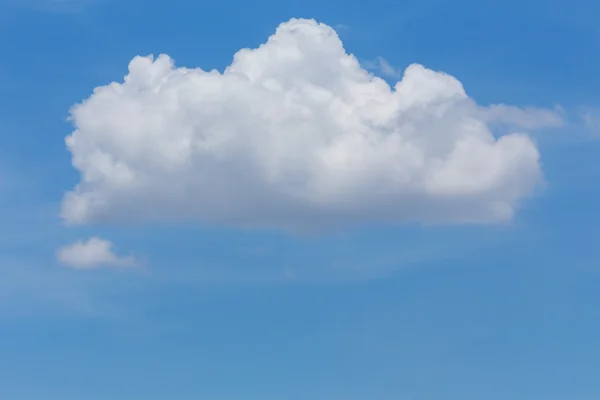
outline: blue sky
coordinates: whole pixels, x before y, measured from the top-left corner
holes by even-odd
[[[509,0],[496,5],[470,1],[370,2],[301,2],[209,3],[178,0],[158,2],[100,0],[0,1],[0,390],[0,399],[299,399],[332,400],[395,399],[470,400],[597,399],[600,394],[600,352],[597,343],[600,332],[599,252],[596,246],[600,216],[595,210],[600,196],[600,97],[600,28],[596,22],[600,5],[590,0],[571,1]],[[332,180],[325,181],[334,199],[324,215],[308,204],[270,198],[251,182],[217,185],[222,170],[236,167],[247,142],[239,140],[219,153],[224,162],[169,175],[152,154],[167,145],[150,146],[170,132],[205,132],[199,104],[221,112],[217,97],[201,98],[189,81],[180,89],[192,92],[191,120],[164,118],[164,131],[137,120],[131,104],[146,108],[136,87],[127,95],[89,104],[67,121],[72,106],[92,97],[96,87],[122,81],[134,56],[168,54],[179,67],[225,70],[239,49],[259,47],[289,18],[314,18],[336,30],[347,53],[353,53],[363,66],[393,85],[413,62],[456,77],[479,108],[467,112],[484,112],[489,104],[505,104],[527,110],[520,125],[540,124],[539,129],[509,126],[530,135],[525,145],[540,152],[540,164],[525,163],[481,198],[461,191],[455,208],[412,185],[416,202],[399,192],[391,209],[357,189],[356,208],[335,214],[347,204]],[[119,187],[116,172],[88,185],[85,190],[108,201],[75,221],[63,199],[80,181],[79,172],[103,172],[87,150],[95,145],[155,178],[149,185]],[[248,75],[254,66],[296,86],[321,77],[303,73],[314,63],[328,73],[329,44],[321,45],[319,57],[291,73],[275,62],[258,65],[257,57],[238,67]],[[509,220],[467,224],[456,216],[485,206],[488,199],[508,201],[516,210]],[[307,166],[290,153],[277,153],[255,135],[256,146],[290,171]],[[232,134],[260,132],[245,112],[231,108]],[[255,87],[229,93],[228,101],[268,113],[260,101],[244,103]],[[209,188],[244,199],[242,203],[195,189],[195,178],[214,176]],[[417,136],[437,143],[444,138],[426,115]],[[191,189],[159,201],[162,191],[177,190],[165,176],[190,183]],[[538,169],[544,176],[531,195],[519,192]],[[544,123],[528,106],[560,116],[561,124]],[[139,143],[124,140],[136,122],[147,128]],[[323,131],[314,118],[303,121],[317,140]],[[64,142],[79,125],[79,141],[69,151]],[[374,167],[371,175],[392,186],[389,176]],[[322,193],[304,188],[300,193],[320,201]],[[333,176],[333,169],[322,169],[310,179]],[[163,117],[161,105],[145,118]],[[442,127],[454,130],[453,119],[441,120]],[[299,149],[314,149],[313,142],[300,142]],[[77,169],[72,166],[74,153],[83,161]],[[501,124],[512,118],[507,111],[498,117]],[[512,161],[492,152],[509,169]],[[503,197],[507,187],[520,198]],[[380,56],[391,68],[381,69]],[[97,247],[85,246],[98,237]]]

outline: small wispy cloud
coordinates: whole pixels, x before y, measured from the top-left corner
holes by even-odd
[[[580,117],[587,131],[595,136],[600,135],[600,108],[591,108],[583,108],[580,112]]]
[[[485,120],[506,123],[504,124],[513,125],[529,130],[536,130],[541,129],[556,128],[564,126],[565,122],[566,111],[562,107],[558,106],[554,109],[546,109],[531,107],[522,108],[511,106],[504,104],[496,104],[481,109],[482,116]]]
[[[78,269],[91,269],[101,267],[130,267],[136,264],[133,257],[121,257],[114,253],[113,248],[114,246],[112,242],[97,237],[93,237],[86,241],[79,241],[64,247],[58,250],[56,255],[58,260],[63,264],[70,267]]]
[[[347,25],[342,23],[340,23],[333,26],[333,27],[336,31],[339,34],[350,29],[351,28]]]
[[[365,69],[366,69],[384,76],[392,78],[399,78],[402,76],[403,70],[399,68],[395,67],[382,57],[378,57],[374,60],[368,60],[361,63]]]

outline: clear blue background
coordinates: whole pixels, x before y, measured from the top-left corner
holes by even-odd
[[[600,145],[598,133],[586,131],[577,116],[580,108],[600,108],[600,2],[581,0],[565,2],[535,0],[475,1],[358,1],[230,2],[111,0],[20,1],[2,0],[0,7],[0,339],[0,398],[10,400],[230,399],[267,400],[447,400],[595,400],[600,398],[600,254],[599,246]],[[122,78],[133,55],[168,53],[182,66],[224,69],[239,48],[257,46],[290,17],[310,17],[337,27],[347,50],[365,61],[381,56],[400,69],[414,62],[455,75],[478,102],[544,106],[563,105],[570,120],[564,129],[537,134],[547,185],[543,192],[526,203],[512,225],[503,227],[367,227],[333,235],[297,238],[270,232],[163,226],[64,228],[57,217],[61,195],[78,181],[63,142],[71,128],[66,119],[70,105],[88,97],[94,87]],[[113,240],[121,249],[147,261],[147,269],[133,272],[67,270],[53,261],[56,247],[93,234]]]

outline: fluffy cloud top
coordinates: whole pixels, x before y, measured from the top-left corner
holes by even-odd
[[[63,198],[62,217],[69,223],[134,220],[190,220],[239,226],[263,226],[291,229],[367,221],[442,223],[485,223],[511,220],[519,201],[530,194],[542,178],[537,147],[519,128],[533,129],[560,124],[560,116],[549,110],[515,108],[507,105],[477,106],[456,78],[415,64],[408,67],[393,88],[361,67],[355,56],[347,54],[334,29],[311,20],[293,19],[280,25],[266,43],[255,49],[242,49],[235,54],[232,64],[223,72],[177,67],[167,55],[133,58],[124,81],[96,88],[89,98],[71,109],[71,116],[76,129],[66,140],[75,167],[81,174],[80,184]],[[492,124],[509,124],[517,132],[501,136],[492,133]]]
[[[131,266],[135,263],[132,257],[119,257],[113,251],[113,244],[109,241],[94,237],[85,242],[79,241],[59,249],[57,253],[57,259],[62,263],[68,266],[79,269],[90,269],[103,266],[124,267]]]

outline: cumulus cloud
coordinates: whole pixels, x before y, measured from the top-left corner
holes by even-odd
[[[257,48],[239,50],[224,72],[179,67],[166,55],[133,58],[123,81],[96,88],[91,96],[70,110],[75,129],[66,141],[75,168],[81,173],[80,183],[63,198],[62,217],[69,223],[190,220],[204,223],[298,229],[372,221],[435,223],[490,223],[511,220],[521,200],[531,194],[542,179],[539,149],[521,129],[537,129],[559,124],[562,118],[554,111],[498,105],[489,107],[476,104],[455,77],[415,64],[408,67],[394,87],[361,67],[355,56],[347,54],[334,28],[311,20],[293,19],[280,25],[268,41]],[[514,131],[501,135],[492,127],[507,123]]]
[[[57,251],[57,259],[62,263],[70,267],[81,269],[91,269],[104,266],[121,267],[127,267],[135,265],[133,257],[120,257],[113,252],[114,245],[109,241],[97,237],[93,237],[86,241],[79,241],[64,247]]]

